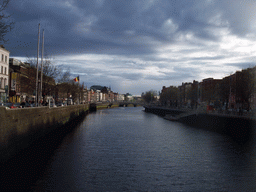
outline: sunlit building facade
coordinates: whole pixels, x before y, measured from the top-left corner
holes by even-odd
[[[3,45],[0,45],[0,102],[7,102],[8,97],[9,93],[8,87],[9,77],[9,56],[10,52],[5,49]]]

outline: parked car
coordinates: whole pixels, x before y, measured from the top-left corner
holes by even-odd
[[[21,102],[20,104],[21,108],[25,108],[25,102]]]
[[[20,103],[16,103],[12,105],[15,106],[12,108],[22,108],[21,104]]]
[[[25,108],[30,107],[34,107],[34,105],[30,103],[27,103],[27,102],[23,104],[22,107]],[[25,107],[23,107],[23,106],[24,106]]]
[[[50,107],[57,107],[54,103],[50,103]]]
[[[17,108],[16,105],[15,107],[13,103],[5,103],[5,105],[3,105],[9,108]]]
[[[68,99],[67,101],[67,105],[73,105],[74,104],[72,99]]]
[[[64,103],[60,102],[59,102],[55,104],[59,107],[60,106],[64,106]]]
[[[14,103],[4,103],[4,106],[10,108],[13,104]]]

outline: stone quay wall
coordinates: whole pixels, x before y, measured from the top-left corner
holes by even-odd
[[[88,107],[87,103],[82,105],[73,105],[61,107],[55,107],[51,108],[47,107],[27,108],[6,109],[5,107],[0,107],[0,163],[4,162],[17,154],[23,149],[27,148],[29,146],[38,139],[43,137],[49,133],[59,128],[61,129],[64,125],[70,122],[75,121],[79,117],[86,114],[88,111]]]
[[[229,136],[235,140],[239,142],[245,143],[250,140],[256,140],[256,121],[255,117],[247,117],[235,115],[229,115],[219,114],[188,112],[180,110],[157,107],[144,106],[146,112],[154,113],[163,117],[168,114],[179,118],[175,119],[175,118],[169,120],[173,120],[181,122],[197,128],[200,128],[215,132]]]
[[[200,114],[195,114],[183,117],[179,119],[180,122],[199,128],[205,129],[211,131],[230,136],[232,138],[237,141],[244,143],[252,139],[255,139],[256,122],[255,119],[231,115],[214,114],[202,113],[198,113]]]
[[[164,116],[168,114],[174,115],[178,115],[184,113],[185,113],[185,111],[177,109],[173,109],[161,107],[153,106],[142,106],[145,108],[145,112],[149,112],[160,116]]]

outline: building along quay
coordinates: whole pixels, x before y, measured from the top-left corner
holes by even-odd
[[[188,109],[177,109],[159,106],[149,105],[144,105],[145,112],[153,113],[163,117],[168,120],[174,121],[178,121],[188,125],[208,130],[227,135],[239,142],[245,143],[254,138],[256,127],[256,119],[254,114],[250,113],[244,114],[242,115],[238,113],[224,113],[226,112],[221,113],[216,111],[207,112],[200,109],[196,110]]]

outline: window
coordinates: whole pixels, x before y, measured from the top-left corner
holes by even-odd
[[[7,56],[5,56],[5,63],[7,63]]]
[[[4,82],[4,89],[7,84],[7,79],[5,77]]]
[[[3,66],[1,66],[1,73],[3,73]]]
[[[5,74],[7,74],[7,68],[5,66]]]
[[[4,55],[2,53],[2,61],[4,61]]]
[[[0,88],[2,88],[2,79],[4,78],[0,78]]]

